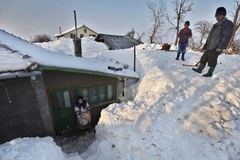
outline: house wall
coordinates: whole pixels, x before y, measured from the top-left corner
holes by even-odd
[[[43,126],[44,130],[47,135],[53,134],[54,132],[53,126],[52,119],[50,112],[50,110],[47,96],[44,83],[41,75],[37,75],[39,76],[31,76],[32,87],[34,88],[34,92],[36,96],[37,101],[39,108],[39,110]]]
[[[37,96],[32,84],[32,81],[30,77],[24,77],[20,78],[16,78],[6,79],[0,80],[0,109],[0,143],[8,141],[18,137],[41,136],[45,136],[46,134],[44,126],[42,122],[41,114],[39,109],[39,105]],[[47,95],[44,93],[36,93],[39,95]],[[41,79],[41,76],[34,76],[38,79]],[[35,85],[39,84],[36,80]],[[40,88],[39,87],[35,86],[35,88]],[[45,106],[48,108],[48,105]]]
[[[119,97],[122,92],[122,83],[117,78],[111,77],[102,76],[86,74],[74,73],[65,72],[57,71],[43,71],[43,77],[46,89],[48,93],[49,101],[51,101],[51,98],[50,93],[55,90],[73,87],[77,87],[76,86],[84,88],[88,87],[101,86],[101,85],[114,84],[116,88],[115,92],[116,98],[116,99],[108,103],[104,103],[97,105],[95,105],[91,106],[92,122],[95,126],[96,125],[99,119],[101,110],[106,107],[111,103],[119,101],[118,97]],[[50,105],[52,109],[53,110],[53,104],[50,104]],[[53,111],[52,112],[53,115]]]
[[[100,76],[96,75],[84,74],[78,73],[74,73],[58,71],[43,71],[43,77],[45,84],[45,88],[46,86],[47,90],[56,89],[67,87],[75,86],[86,87],[95,86],[112,83],[120,83],[118,79],[113,77]],[[119,87],[118,90],[120,89]]]
[[[96,34],[98,33],[94,32],[86,27],[81,27],[77,29],[78,38],[83,37],[87,37],[92,36],[96,37],[98,35]],[[74,34],[75,36],[76,32],[75,30],[71,31],[71,32],[64,34],[65,39],[66,38],[71,38],[71,34]],[[85,34],[85,30],[86,28],[86,32]]]

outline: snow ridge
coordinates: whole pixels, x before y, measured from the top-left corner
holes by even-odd
[[[174,61],[175,54],[157,50],[149,49],[151,50],[138,50],[138,72],[141,76],[134,100],[118,104],[112,104],[102,112],[100,121],[97,127],[97,141],[93,143],[89,150],[81,156],[89,160],[96,158],[101,159],[144,159],[163,160],[176,159],[185,160],[192,159],[199,160],[206,159],[217,160],[240,159],[240,145],[239,141],[240,133],[240,127],[239,114],[240,116],[239,83],[240,74],[238,67],[230,65],[239,62],[239,56],[230,56],[224,55],[220,56],[219,63],[213,77],[207,78],[193,72],[190,68],[183,66],[181,61]],[[195,64],[200,57],[199,53],[189,52],[187,56],[189,63]],[[104,152],[106,145],[108,149]]]

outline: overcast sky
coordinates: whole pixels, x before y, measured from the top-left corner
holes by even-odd
[[[74,17],[73,10],[76,10],[77,16],[77,21],[78,25],[84,24],[95,31],[99,33],[122,35],[134,28],[136,32],[141,33],[143,32],[148,33],[151,26],[151,18],[146,3],[147,0],[0,0],[0,28],[28,40],[38,34],[46,34],[52,36],[59,33],[59,28],[60,26],[63,32],[74,27]],[[227,11],[233,10],[232,0],[193,0],[194,4],[193,9],[185,18],[185,20],[190,20],[192,25],[200,20],[207,20],[213,22],[215,22],[214,14],[217,7],[222,6],[226,7]],[[167,10],[171,16],[173,9],[171,2],[174,0],[166,0]]]

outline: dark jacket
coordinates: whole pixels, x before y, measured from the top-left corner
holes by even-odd
[[[75,104],[75,107],[78,107],[80,111],[83,110],[89,109],[88,108],[89,106],[87,102],[86,103],[86,99],[85,101],[84,99],[82,104],[79,103]]]
[[[210,50],[218,48],[222,49],[226,49],[230,40],[231,40],[232,35],[233,31],[233,23],[229,20],[226,17],[223,21],[215,23],[212,28],[209,34],[206,42],[203,48],[205,50]]]

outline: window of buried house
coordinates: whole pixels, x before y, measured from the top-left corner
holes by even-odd
[[[60,108],[61,109],[65,108],[65,105],[63,96],[61,92],[57,93],[56,92],[56,97],[59,109]]]
[[[83,38],[84,36],[84,34],[80,34],[80,38]]]
[[[107,100],[111,100],[114,99],[114,89],[113,85],[108,85],[107,88]]]
[[[101,86],[98,88],[99,96],[99,101],[102,102],[106,100],[106,87],[105,86]]]
[[[69,107],[71,107],[71,100],[69,91],[64,91],[66,92],[63,92],[64,103],[66,108]]]
[[[76,35],[75,37],[75,34],[71,33],[70,36],[70,38],[75,39]]]
[[[67,90],[69,91],[65,91],[56,93],[56,95],[58,103],[59,108],[68,108],[73,106],[76,103],[77,95],[78,97],[77,90]]]
[[[87,33],[87,29],[84,29],[84,33]]]
[[[89,103],[89,91],[88,90],[90,89],[86,88],[84,88],[81,90],[81,94],[85,100]]]
[[[59,108],[61,109],[71,107],[71,102],[70,95],[69,91],[63,91],[65,92],[60,92],[56,93],[57,100]]]
[[[92,87],[94,88],[90,88],[90,104],[96,104],[98,101],[98,92],[97,87]]]
[[[100,103],[113,100],[116,98],[116,94],[115,92],[116,90],[114,85],[112,84],[110,85],[106,85],[93,87],[87,88],[80,88],[78,87],[61,90],[56,92],[56,95],[57,103],[60,109],[67,108],[74,106],[76,102],[78,96],[83,96],[86,101],[91,105]]]
[[[71,106],[74,106],[77,100],[78,94],[78,93],[77,89],[74,89],[69,91],[70,95]]]

